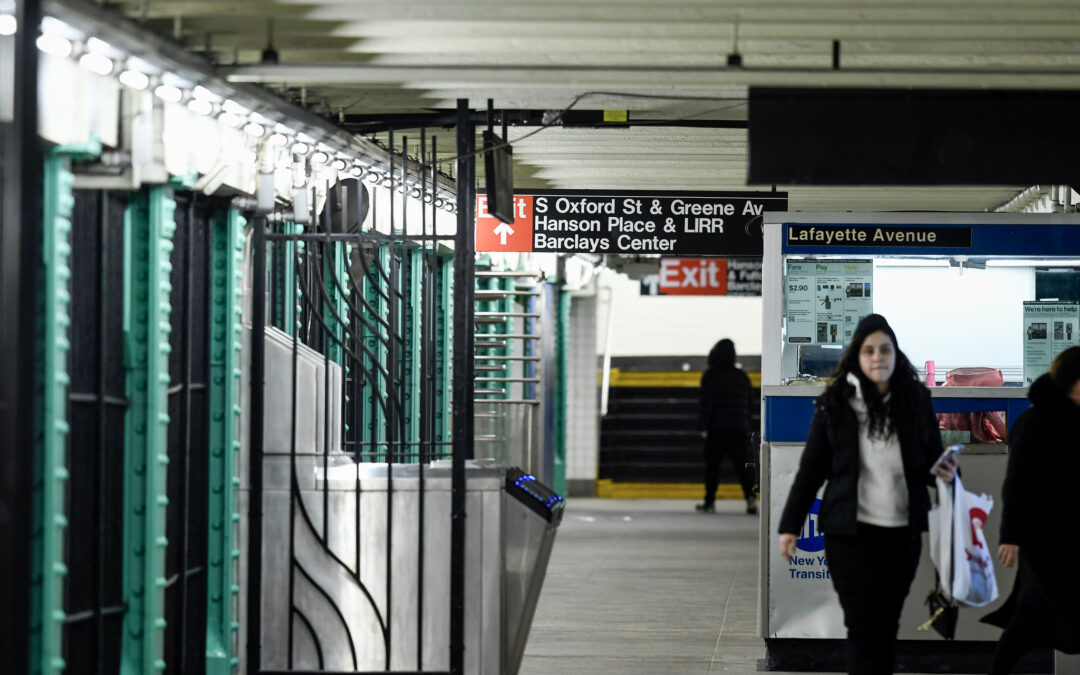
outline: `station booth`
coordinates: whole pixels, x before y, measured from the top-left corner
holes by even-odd
[[[1077,259],[1080,255],[1080,218],[1075,214],[775,213],[765,214],[763,272],[762,411],[760,581],[759,630],[766,643],[769,670],[843,670],[845,627],[824,554],[824,537],[816,528],[817,499],[804,524],[791,565],[777,552],[777,524],[797,469],[817,399],[860,319],[870,313],[884,314],[895,331],[900,347],[930,387],[945,444],[964,443],[960,464],[966,490],[991,495],[996,502],[985,525],[987,543],[996,552],[1002,507],[1000,495],[1008,458],[1007,432],[1018,415],[1028,407],[1027,388],[1063,349],[1080,343]],[[924,534],[923,555],[901,616],[897,656],[898,672],[986,672],[1001,630],[978,620],[1002,604],[1013,586],[1015,569],[995,568],[1000,598],[984,608],[961,608],[955,639],[947,642],[932,630],[918,630],[929,618],[925,599],[936,583]],[[1054,652],[1045,649],[1027,654],[1018,672],[1052,672]]]

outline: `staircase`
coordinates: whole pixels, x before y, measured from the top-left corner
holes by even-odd
[[[702,440],[696,428],[699,391],[698,387],[618,386],[610,389],[608,414],[602,418],[601,439],[600,478],[607,478],[617,482],[700,482],[702,478]]]
[[[705,362],[704,357],[613,358],[607,414],[602,417],[598,496],[672,498],[701,498],[703,491],[703,441],[697,429],[700,378]],[[720,469],[718,498],[742,498],[742,493],[734,468],[730,462],[724,462]],[[757,357],[739,359],[756,387],[759,383],[759,361]],[[751,431],[757,431],[761,422],[758,411],[752,410]]]
[[[477,265],[474,316],[474,403],[476,456],[492,458],[545,478],[543,462],[543,410],[541,402],[544,366],[542,360],[544,323],[542,293],[543,283],[539,272],[495,270]]]

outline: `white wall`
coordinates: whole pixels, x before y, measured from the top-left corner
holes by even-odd
[[[569,335],[569,365],[566,409],[567,419],[566,478],[571,481],[578,480],[594,481],[597,476],[599,448],[599,402],[596,371],[596,354],[594,349],[597,339],[597,298],[593,297],[576,297],[572,299]]]
[[[917,368],[929,360],[935,360],[940,378],[944,367],[983,366],[1022,370],[1022,301],[1034,299],[1034,271],[1030,268],[993,267],[984,269],[932,267],[891,267],[876,265],[874,270],[876,291],[873,310],[884,315],[895,328],[902,348]],[[761,354],[761,297],[695,296],[641,296],[639,282],[607,270],[601,274],[597,308],[597,354],[604,353],[609,296],[614,302],[612,356],[649,356],[706,354],[719,338],[728,337],[735,342],[738,354]]]
[[[756,355],[761,353],[761,297],[697,296],[640,296],[640,282],[605,269],[599,280],[601,289],[597,305],[597,354],[603,354],[605,345],[609,296],[613,307],[612,356],[706,355],[717,340],[726,337],[733,340],[738,354]]]
[[[916,368],[921,368],[927,360],[935,360],[939,380],[944,377],[943,367],[972,366],[989,366],[1012,371],[1018,368],[1022,377],[1023,345],[1022,301],[1035,299],[1035,281],[1033,268],[994,267],[979,269],[946,267],[888,267],[875,265],[874,278],[876,293],[874,311],[885,316],[894,328],[900,346]]]

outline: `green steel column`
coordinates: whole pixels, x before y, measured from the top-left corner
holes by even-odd
[[[269,262],[268,269],[270,279],[267,291],[270,295],[271,300],[267,320],[269,324],[280,329],[284,330],[284,274],[284,267],[285,247],[284,242],[269,241],[267,245]]]
[[[272,309],[273,313],[272,324],[291,336],[296,334],[298,310],[297,303],[297,280],[295,272],[298,252],[303,250],[303,242],[289,240],[267,243],[277,251],[279,264],[273,268],[273,281],[278,301]],[[281,224],[281,232],[287,236],[303,233],[303,226],[290,221]]]
[[[43,182],[43,240],[39,321],[38,364],[35,445],[34,494],[31,607],[31,674],[60,672],[66,667],[62,656],[63,608],[63,581],[66,574],[64,546],[65,513],[66,439],[69,428],[66,416],[67,386],[69,382],[67,367],[70,288],[71,271],[67,263],[72,249],[69,240],[74,199],[72,192],[74,177],[70,168],[70,158],[55,148],[45,158]]]
[[[128,406],[125,418],[123,595],[126,606],[121,641],[121,675],[144,675],[163,670],[164,607],[167,491],[166,485],[169,370],[168,372],[171,258],[175,204],[171,187],[155,186],[137,193],[125,216],[124,352]]]
[[[238,211],[231,210],[217,215],[214,222],[211,270],[210,401],[208,539],[206,665],[206,675],[228,675],[237,664],[233,646],[233,633],[239,627],[233,612],[233,600],[240,590],[236,584],[234,564],[239,555],[235,528],[239,520],[235,491],[240,482],[237,470],[237,454],[240,448],[239,431],[239,402],[241,342],[242,257],[245,221]],[[285,244],[284,309],[286,329],[294,328],[290,304],[296,301],[286,290],[296,284],[291,272],[291,242]]]
[[[449,445],[452,441],[452,417],[451,413],[452,391],[452,375],[454,290],[454,268],[452,255],[439,255],[437,260],[438,290],[435,312],[435,332],[436,366],[434,394],[435,398],[435,418],[436,442],[440,444],[435,452],[448,457],[451,453]]]
[[[520,321],[511,317],[507,317],[506,322],[501,325],[504,333],[527,333],[524,318]],[[497,303],[497,311],[512,313],[515,309],[516,296],[509,292],[508,295]],[[499,377],[509,377],[514,376],[514,369],[509,361],[504,360],[495,363],[503,367],[503,371],[495,371],[490,374]],[[511,292],[516,289],[516,278],[509,277],[501,280],[502,289]],[[505,390],[502,399],[523,398],[523,396],[514,396],[512,389],[514,385],[509,382],[504,383]],[[501,356],[511,356],[513,351],[508,339],[508,345],[500,351]],[[532,342],[529,340],[521,340],[522,343]],[[524,393],[524,384],[519,385]],[[522,354],[526,353],[523,344]],[[504,423],[508,422],[504,415]],[[508,427],[505,433],[509,435]]]
[[[386,417],[381,403],[385,403],[385,392],[390,389],[383,373],[388,364],[388,330],[384,322],[388,320],[390,285],[381,274],[389,271],[391,250],[389,244],[379,244],[375,251],[375,255],[369,272],[363,280],[364,298],[373,315],[369,316],[362,329],[362,339],[367,350],[363,357],[363,369],[366,376],[363,382],[365,394],[361,407],[362,411],[361,436],[363,444],[362,450],[376,453],[363,458],[363,461],[386,461],[385,457],[379,457],[378,453],[386,454]]]
[[[556,324],[555,367],[555,384],[553,420],[554,428],[553,489],[560,494],[566,494],[567,413],[568,397],[568,388],[570,317],[571,297],[569,292],[560,287],[558,291]]]
[[[294,334],[296,310],[296,281],[295,277],[296,245],[294,241],[268,242],[268,246],[276,253],[273,257],[275,263],[271,271],[276,300],[272,308],[271,324],[290,335]],[[291,222],[283,222],[281,226],[281,233],[287,235],[296,233],[298,226]]]
[[[346,328],[348,324],[347,305],[348,286],[345,280],[347,272],[344,244],[340,242],[329,243],[330,251],[326,257],[323,274],[326,296],[324,303],[325,328],[335,338],[328,341],[328,357],[339,365],[343,363],[343,350],[339,343],[344,340]],[[339,290],[339,284],[344,291]],[[340,321],[335,317],[342,317]]]
[[[286,331],[293,337],[300,335],[302,316],[302,303],[299,279],[296,274],[296,266],[305,253],[305,241],[296,241],[294,249],[291,241],[289,250],[291,254],[285,271],[292,275],[293,280],[288,289],[292,302],[287,306],[291,308],[291,315],[287,308],[286,312]],[[292,231],[295,234],[301,234],[305,231],[303,225],[294,223]],[[288,321],[288,316],[292,316],[292,322]]]
[[[295,273],[297,252],[297,244],[292,241],[281,242],[283,254],[282,267],[282,330],[290,335],[296,335],[297,299],[296,287],[297,281]],[[282,227],[283,234],[299,234],[302,230],[302,226],[287,221]]]
[[[341,243],[344,253],[339,270],[339,279],[344,291],[342,315],[347,326],[351,326],[352,321],[351,310],[351,305],[348,299],[352,292],[351,275],[349,269],[352,259],[353,247],[352,243]],[[342,409],[343,433],[343,442],[350,438],[351,426],[348,421],[350,416],[346,411],[352,411],[352,396],[353,388],[350,384],[352,375],[352,370],[355,366],[353,358],[345,358],[343,353],[342,365],[343,395],[344,404]],[[351,338],[355,335],[352,330],[345,330],[344,335],[344,343],[347,347]],[[353,352],[355,355],[355,345],[352,345]]]
[[[422,287],[424,254],[421,249],[410,250],[406,248],[404,254],[408,259],[409,274],[402,279],[404,303],[403,312],[404,340],[405,346],[404,383],[405,428],[406,436],[404,440],[406,451],[416,453],[416,460],[406,458],[406,461],[419,461],[421,429],[421,374],[422,334],[421,318],[422,310]]]

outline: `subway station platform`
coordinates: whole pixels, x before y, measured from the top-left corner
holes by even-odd
[[[765,643],[757,634],[758,575],[757,571],[758,517],[745,514],[743,500],[717,500],[717,514],[697,514],[693,500],[571,498],[558,533],[520,672],[524,675],[571,673],[578,675],[675,675],[734,674],[764,672]],[[1080,658],[1058,656],[1057,673],[1080,674]],[[961,614],[961,621],[974,619]]]
[[[764,642],[756,632],[758,517],[745,514],[743,500],[718,500],[716,514],[697,513],[692,500],[652,500],[571,498],[558,533],[521,670],[521,675],[560,673],[595,675],[756,673],[765,654]]]

